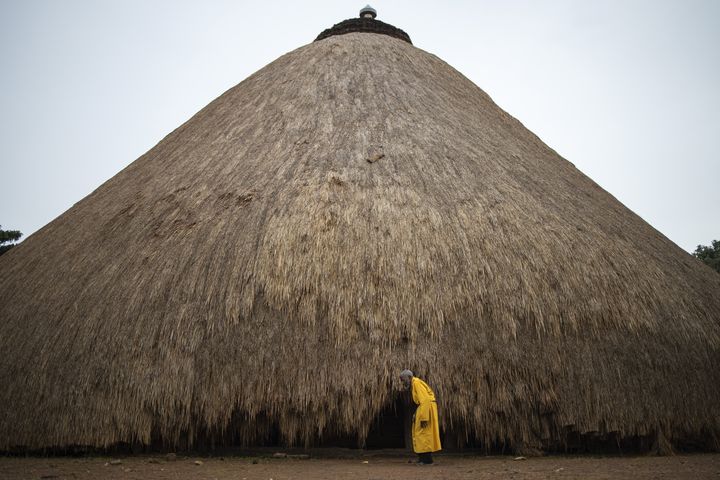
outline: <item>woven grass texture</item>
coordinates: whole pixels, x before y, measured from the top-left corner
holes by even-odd
[[[660,432],[669,439],[720,433],[720,276],[675,245],[543,143],[463,75],[433,55],[388,35],[349,33],[320,40],[282,56],[225,93],[80,202],[0,258],[0,448],[75,445],[109,446],[117,442],[177,442],[181,437],[229,439],[246,444],[262,441],[276,427],[283,443],[309,445],[336,434],[364,439],[372,420],[401,388],[397,372],[409,367],[435,388],[443,427],[484,442],[504,441],[517,446],[560,437],[566,432],[618,432],[622,437]]]

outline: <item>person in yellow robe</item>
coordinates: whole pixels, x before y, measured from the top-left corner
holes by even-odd
[[[412,435],[414,452],[419,455],[418,464],[433,464],[432,453],[441,450],[437,404],[434,393],[427,383],[414,376],[410,370],[403,370],[400,374],[400,378],[406,388],[411,389],[413,401],[417,407],[413,418]]]

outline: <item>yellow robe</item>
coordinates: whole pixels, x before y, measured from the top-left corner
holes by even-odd
[[[433,452],[441,450],[437,405],[435,401],[435,395],[429,386],[423,381],[413,376],[412,381],[412,395],[414,403],[418,405],[414,418],[412,433],[413,443],[413,449],[415,453],[422,453]],[[426,428],[419,427],[422,421],[428,421]]]

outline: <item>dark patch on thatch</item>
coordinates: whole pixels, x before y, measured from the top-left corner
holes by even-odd
[[[383,158],[384,158],[385,155],[383,154],[376,154],[367,159],[367,160],[369,163],[373,163]]]
[[[671,242],[549,148],[463,76],[433,55],[385,36],[350,33],[310,44],[283,56],[219,97],[135,162],[0,259],[0,447],[138,443],[193,444],[201,438],[255,445],[275,435],[279,442],[309,444],[340,436],[365,439],[372,419],[389,404],[400,387],[397,375],[402,367],[416,371],[437,391],[442,427],[480,444],[532,449],[560,442],[571,432],[679,439],[720,433],[720,277]],[[368,165],[367,158],[379,144],[386,158]]]
[[[402,40],[408,43],[413,44],[408,34],[402,30],[391,25],[375,19],[362,17],[360,18],[354,18],[343,21],[324,31],[319,34],[315,41],[322,40],[337,35],[342,35],[350,33],[372,33],[385,35]]]
[[[248,205],[255,197],[256,193],[253,191],[248,191],[243,193],[231,192],[227,192],[217,195],[217,205],[224,210],[232,207],[243,207]]]

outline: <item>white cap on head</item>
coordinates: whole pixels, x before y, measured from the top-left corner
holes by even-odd
[[[414,376],[412,371],[405,369],[407,370],[403,370],[400,374],[400,377],[412,377]]]

